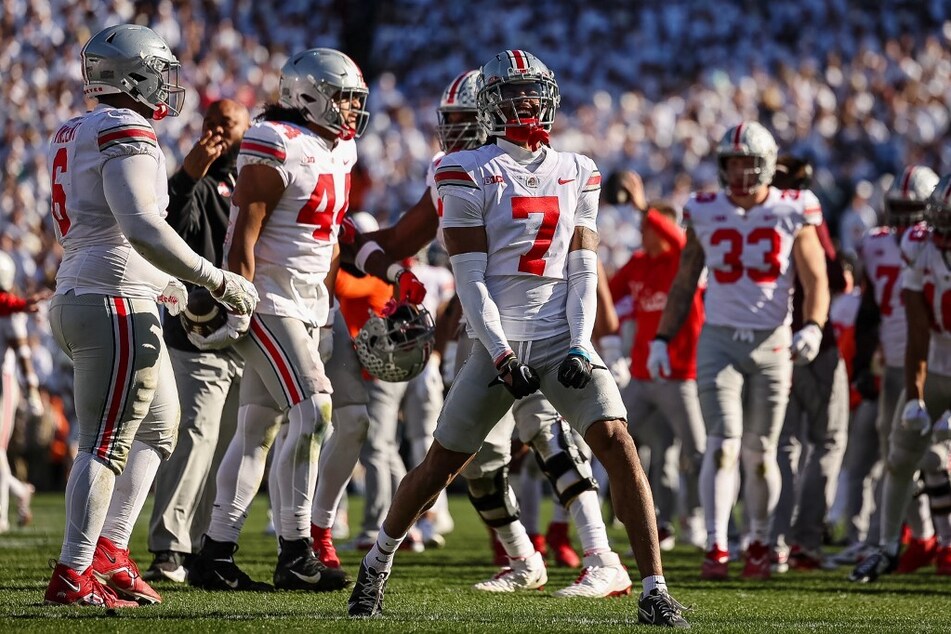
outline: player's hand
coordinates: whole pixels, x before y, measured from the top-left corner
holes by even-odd
[[[247,315],[237,315],[233,313],[229,313],[225,324],[207,336],[202,336],[186,330],[187,339],[201,351],[220,350],[229,347],[246,335],[249,329],[251,317]]]
[[[931,429],[931,420],[926,408],[924,401],[920,399],[912,399],[907,402],[902,410],[901,419],[901,424],[904,429],[911,431],[916,431],[923,436],[929,433]]]
[[[188,292],[185,286],[178,280],[174,278],[170,278],[169,282],[163,291],[156,299],[157,302],[163,305],[171,316],[178,316],[187,304]]]
[[[490,387],[501,383],[517,399],[523,398],[535,392],[540,386],[540,379],[536,371],[529,366],[520,362],[514,353],[510,353],[496,364],[499,376],[489,383]]]
[[[204,132],[200,139],[184,158],[182,166],[185,171],[193,180],[197,181],[204,177],[213,163],[228,150],[228,144],[220,130],[210,130]]]
[[[609,371],[610,371],[615,382],[620,387],[624,387],[629,383],[631,378],[630,371],[630,363],[629,359],[625,357],[622,350],[623,344],[620,336],[616,335],[608,335],[600,338],[599,342],[599,346],[600,355]]]
[[[397,276],[396,280],[398,291],[398,298],[400,302],[406,302],[417,305],[422,303],[426,295],[426,288],[414,273],[410,269],[405,269]]]
[[[650,344],[647,366],[648,372],[653,380],[670,377],[671,373],[671,367],[668,350],[668,346],[667,342],[660,339],[653,339]]]
[[[28,388],[27,401],[28,411],[31,417],[38,417],[42,415],[45,409],[39,389],[37,386],[32,386]]]
[[[791,354],[795,365],[806,365],[812,362],[818,355],[823,334],[821,329],[816,323],[809,323],[793,335],[791,346]]]
[[[219,270],[224,276],[217,288],[209,288],[213,297],[221,303],[231,312],[241,315],[251,315],[259,300],[257,291],[251,282],[239,274],[224,270]]]
[[[566,387],[578,389],[584,388],[591,380],[594,367],[591,362],[590,356],[586,350],[574,346],[559,366],[558,375],[559,382]]]

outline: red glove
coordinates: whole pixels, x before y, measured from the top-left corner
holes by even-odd
[[[398,298],[401,302],[405,301],[415,305],[421,304],[426,296],[426,288],[413,272],[408,269],[406,269],[397,276]]]

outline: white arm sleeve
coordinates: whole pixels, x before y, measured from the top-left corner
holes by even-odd
[[[502,329],[498,308],[488,291],[485,278],[487,262],[487,254],[483,252],[469,252],[452,256],[450,260],[456,280],[457,293],[464,310],[467,321],[495,361],[511,351],[509,345]]]
[[[217,288],[222,282],[222,274],[211,262],[193,252],[185,242],[162,218],[154,187],[142,174],[155,174],[157,161],[146,153],[116,157],[105,162],[102,169],[104,195],[123,233],[139,254],[156,267],[174,277],[213,289]]]
[[[566,303],[566,311],[571,339],[570,346],[586,349],[589,353],[592,349],[591,340],[597,309],[597,253],[586,248],[569,252],[567,260],[568,288]]]

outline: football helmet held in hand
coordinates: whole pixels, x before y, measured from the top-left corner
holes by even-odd
[[[435,327],[430,313],[424,307],[406,303],[394,303],[385,310],[383,316],[372,315],[360,330],[354,341],[356,352],[362,366],[371,375],[386,382],[404,382],[416,377],[424,368],[433,350]]]
[[[202,337],[206,337],[223,326],[227,320],[227,312],[223,305],[216,301],[209,290],[203,287],[198,287],[189,292],[186,306],[179,314],[179,318],[185,331]]]

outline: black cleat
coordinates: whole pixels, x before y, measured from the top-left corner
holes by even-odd
[[[876,581],[880,575],[891,573],[896,569],[898,562],[898,558],[890,556],[884,549],[880,548],[871,552],[860,561],[851,572],[848,579],[853,582],[867,583]]]
[[[316,592],[329,592],[343,589],[351,582],[344,570],[328,568],[318,560],[313,551],[311,539],[286,540],[279,537],[281,551],[273,579],[276,588],[286,590],[304,590]]]
[[[655,588],[649,594],[640,596],[638,607],[638,619],[640,623],[650,625],[679,628],[689,628],[690,624],[681,615],[688,609],[670,596],[666,590]]]
[[[186,554],[170,550],[157,552],[153,561],[147,570],[142,573],[142,578],[149,581],[158,580],[166,580],[181,583],[186,582],[188,571],[185,565]]]
[[[201,550],[191,563],[188,578],[190,584],[195,587],[215,591],[247,591],[262,592],[273,591],[273,587],[266,583],[254,581],[235,564],[233,557],[238,548],[237,544],[229,542],[218,542],[204,535]]]
[[[385,587],[389,576],[389,571],[379,572],[372,568],[368,567],[365,560],[361,562],[357,579],[348,602],[348,613],[350,617],[369,617],[382,616]]]

